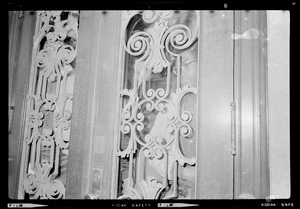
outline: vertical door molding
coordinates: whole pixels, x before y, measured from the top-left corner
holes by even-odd
[[[236,148],[234,182],[235,180],[234,191],[235,198],[245,199],[266,198],[269,193],[269,178],[268,155],[268,145],[266,111],[267,61],[267,56],[266,39],[267,35],[266,18],[266,11],[235,11],[235,34],[231,37],[235,40],[234,75],[234,95],[236,106]]]
[[[31,60],[31,55],[35,23],[36,15],[28,11],[10,11],[9,14],[9,151],[9,156],[8,160],[9,164],[9,174],[8,178],[9,188],[9,198],[13,199],[17,198],[19,178],[20,169],[22,144],[24,125],[25,100],[27,91],[27,85],[29,77],[29,72]]]
[[[120,22],[121,21],[120,12],[110,11],[94,11],[90,12],[86,11],[81,11],[80,17],[79,37],[74,96],[71,137],[72,141],[69,148],[70,152],[69,156],[67,174],[66,199],[98,198],[107,199],[111,197],[112,160],[113,145],[115,130],[116,104],[118,69],[118,55]]]

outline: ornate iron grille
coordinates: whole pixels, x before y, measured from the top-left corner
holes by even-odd
[[[66,166],[68,155],[68,149],[70,137],[70,122],[72,111],[72,98],[73,92],[75,63],[77,52],[78,23],[79,13],[75,11],[70,12],[54,11],[47,11],[43,12],[37,12],[36,33],[35,31],[29,86],[26,104],[26,118],[24,136],[24,144],[22,158],[21,180],[26,194],[25,198],[36,199],[59,199],[65,197],[66,172]]]
[[[194,11],[130,11],[124,13],[122,27],[122,44],[125,54],[122,78],[123,86],[120,94],[121,103],[120,133],[118,143],[117,154],[119,158],[118,187],[118,199],[159,199],[182,198],[194,198],[195,190],[195,180],[197,124],[197,86],[199,13]]]

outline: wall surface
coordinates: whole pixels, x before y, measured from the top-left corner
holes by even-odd
[[[290,134],[289,101],[289,47],[290,19],[289,12],[285,11],[268,11],[268,86],[269,108],[269,144],[270,166],[270,179],[271,183],[270,194],[271,198],[290,198]]]

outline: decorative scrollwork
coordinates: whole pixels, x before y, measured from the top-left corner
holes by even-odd
[[[74,64],[77,53],[78,12],[46,11],[44,12],[37,12],[36,35],[34,36],[33,59],[30,77],[29,92],[27,102],[27,108],[25,130],[25,141],[27,145],[29,162],[25,162],[24,188],[31,198],[52,199],[60,199],[65,197],[65,180],[63,177],[66,164],[63,160],[67,162],[67,156],[70,137],[70,133],[72,112],[72,98],[74,75],[70,73],[74,70]]]
[[[61,46],[57,52],[57,61],[56,61],[58,65],[62,67],[63,66],[67,64],[69,64],[74,61],[74,60],[76,56],[76,52],[72,46],[68,45],[63,45],[62,48]]]
[[[177,189],[177,183],[179,169],[185,169],[186,164],[192,166],[196,164],[195,157],[185,157],[181,149],[180,138],[190,138],[194,136],[194,127],[192,127],[194,116],[192,112],[187,109],[183,109],[183,99],[189,94],[197,95],[197,88],[185,84],[181,87],[180,73],[182,58],[181,54],[196,42],[198,31],[198,11],[193,15],[196,27],[191,30],[188,25],[180,24],[175,24],[178,17],[173,18],[174,11],[132,11],[125,14],[122,28],[123,32],[123,42],[124,50],[128,53],[134,64],[124,71],[133,69],[133,89],[124,88],[120,95],[124,104],[121,112],[120,135],[120,144],[124,145],[123,150],[117,149],[117,155],[121,158],[127,158],[128,167],[128,176],[122,177],[122,190],[119,197],[120,199],[127,198],[133,199],[140,198],[150,199],[165,198],[174,198],[178,196]],[[177,88],[171,85],[172,69],[177,68],[176,74],[172,77],[177,76]],[[153,88],[155,73],[160,80],[160,87]],[[128,38],[125,34],[130,34]],[[168,24],[172,21],[172,25]]]
[[[143,180],[139,184],[142,191],[143,197],[145,199],[158,199],[158,196],[160,192],[163,188],[163,185],[157,181],[157,179],[153,177],[149,177],[148,176],[147,181]]]
[[[131,36],[127,43],[127,47],[125,48],[128,53],[134,56],[138,56],[143,54],[144,52],[144,55],[140,58],[138,59],[142,60],[147,56],[149,55],[150,50],[149,45],[150,47],[151,35],[145,32],[138,32]]]

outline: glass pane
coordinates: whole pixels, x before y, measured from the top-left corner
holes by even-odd
[[[131,11],[124,13],[123,32],[123,43],[125,55],[123,74],[122,107],[120,122],[120,139],[117,153],[120,159],[119,165],[118,198],[146,199],[194,198],[195,182],[196,151],[197,97],[198,42],[198,12],[194,11]]]

